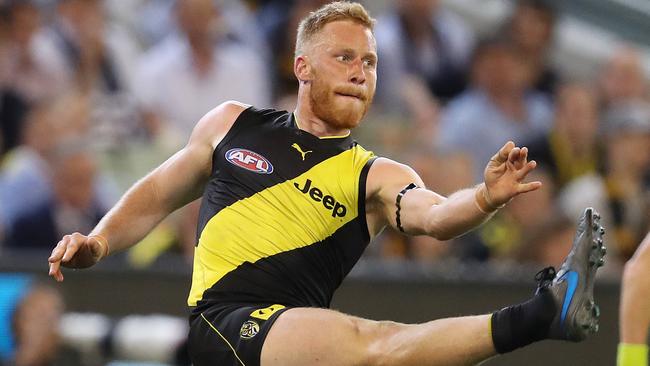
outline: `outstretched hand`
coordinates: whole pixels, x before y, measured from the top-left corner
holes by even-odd
[[[78,233],[64,236],[59,242],[53,250],[51,255],[48,259],[49,265],[49,274],[60,283],[64,278],[60,268],[62,266],[72,268],[86,268],[91,266],[107,255],[109,251],[108,244],[104,238],[98,235],[85,236],[85,235]]]
[[[528,149],[525,147],[521,148],[516,146],[512,141],[508,141],[491,159],[485,168],[484,175],[486,190],[486,198],[489,204],[495,208],[504,205],[517,195],[539,189],[543,184],[538,181],[524,183],[524,180],[530,171],[536,167],[536,162],[527,160]]]

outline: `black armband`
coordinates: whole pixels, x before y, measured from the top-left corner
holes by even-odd
[[[403,196],[410,190],[415,188],[419,188],[416,184],[412,183],[411,183],[399,192],[396,198],[396,225],[398,229],[402,232],[404,232],[404,230],[401,224],[400,212],[401,208],[400,204]]]

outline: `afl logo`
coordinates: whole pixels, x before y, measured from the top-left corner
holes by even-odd
[[[254,337],[258,334],[259,330],[259,326],[255,321],[249,320],[242,325],[242,326],[240,330],[240,337],[244,339],[250,339]]]
[[[271,174],[273,171],[273,165],[266,158],[259,154],[252,151],[240,148],[234,148],[227,151],[225,154],[225,159],[234,165],[259,174]]]

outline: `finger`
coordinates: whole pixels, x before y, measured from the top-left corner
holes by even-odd
[[[542,187],[542,183],[539,181],[536,181],[527,183],[520,184],[518,185],[517,190],[518,194],[534,191]]]
[[[50,262],[50,266],[49,275],[59,282],[63,281],[63,276],[60,269],[61,263],[65,252],[72,237],[69,235],[65,235],[62,239],[57,245],[48,259],[48,262]]]
[[[531,171],[536,168],[537,163],[534,160],[529,162],[524,166],[518,170],[517,169],[516,175],[516,179],[519,181],[523,180],[530,172]]]
[[[49,275],[59,282],[63,281],[63,276],[60,270],[60,262],[56,262],[54,263],[50,263]]]
[[[52,262],[54,263],[49,263],[49,271],[48,275],[49,275],[54,277],[55,273],[59,270],[59,262]]]
[[[66,249],[61,262],[65,263],[71,260],[74,255],[78,250],[81,245],[85,240],[84,238],[79,235],[73,235],[72,238],[66,247]]]
[[[521,150],[520,160],[524,161],[525,162],[527,160],[528,156],[528,148],[526,147],[522,147]]]
[[[507,161],[508,156],[510,152],[514,147],[514,143],[511,141],[509,141],[490,159],[499,163],[503,163]]]
[[[61,250],[61,241],[59,241],[54,247],[54,249],[52,249],[52,252],[48,258],[47,256],[47,261],[51,263],[54,262],[56,262],[59,258]]]
[[[520,147],[520,152],[517,160],[515,163],[515,168],[518,170],[523,168],[526,164],[528,152],[528,150],[526,147],[522,147],[521,149]]]
[[[518,161],[521,150],[519,147],[513,147],[508,156],[508,161],[514,164],[515,163]]]
[[[65,250],[64,247],[63,242],[64,244],[64,239],[60,240],[62,241],[59,241],[53,250],[49,258],[48,257],[48,262],[52,263],[53,262],[59,261],[62,257]]]

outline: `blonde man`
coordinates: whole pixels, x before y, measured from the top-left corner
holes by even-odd
[[[485,222],[496,210],[518,195],[540,188],[540,182],[523,182],[536,163],[527,161],[527,150],[508,142],[494,156],[485,170],[485,184],[459,191],[447,198],[425,188],[419,176],[409,167],[368,152],[350,138],[350,131],[364,118],[375,92],[377,56],[372,20],[360,4],[335,1],[310,14],[299,26],[294,67],[299,84],[298,103],[294,113],[256,108],[236,102],[226,102],[208,113],[197,125],[187,146],[134,186],[88,236],[77,233],[63,237],[49,259],[51,276],[62,281],[60,266],[88,267],[107,255],[135,244],[170,212],[203,195],[195,253],[192,286],[188,300],[191,309],[190,353],[194,365],[300,366],[315,365],[413,365],[472,364],[501,352],[507,352],[542,338],[581,340],[596,326],[592,294],[593,278],[603,253],[598,217],[587,209],[572,252],[557,277],[549,270],[542,272],[540,293],[525,303],[486,315],[437,320],[417,326],[361,319],[327,309],[334,291],[352,268],[370,240],[388,226],[410,234],[426,234],[443,240],[455,237]]]

